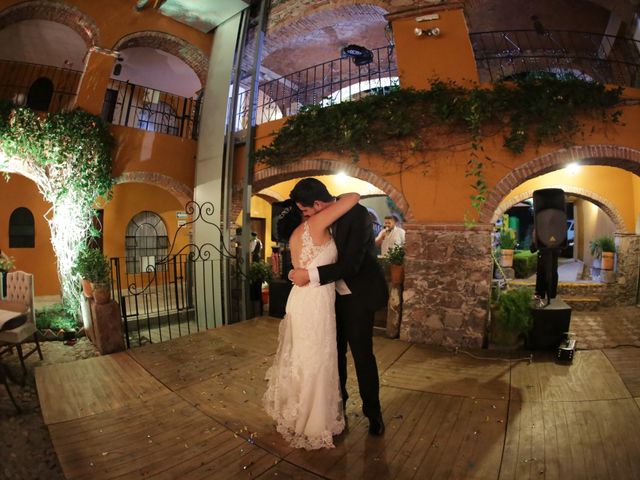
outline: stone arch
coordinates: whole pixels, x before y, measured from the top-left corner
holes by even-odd
[[[377,187],[388,195],[402,212],[406,222],[413,221],[413,216],[410,207],[403,194],[383,178],[372,172],[362,168],[355,164],[349,164],[334,160],[320,159],[308,159],[286,165],[266,168],[255,173],[253,185],[253,190],[257,192],[277,183],[296,178],[319,175],[331,175],[341,171],[350,176],[367,182]]]
[[[171,177],[159,173],[135,171],[133,172],[126,172],[122,174],[115,179],[115,184],[138,183],[151,185],[159,187],[171,194],[184,206],[193,199],[193,189]]]
[[[75,6],[60,2],[47,0],[32,0],[17,4],[7,8],[0,13],[0,30],[12,24],[27,20],[46,20],[55,22],[66,26],[78,33],[85,42],[88,49],[99,44],[99,30],[94,20]]]
[[[578,162],[582,165],[593,165],[617,167],[640,176],[640,150],[616,145],[581,145],[563,149],[540,156],[513,169],[505,176],[489,191],[486,202],[482,209],[479,220],[482,223],[489,223],[502,201],[515,187],[532,178],[563,168],[570,162]]]
[[[123,37],[114,45],[113,50],[122,50],[127,48],[142,47],[157,49],[171,54],[185,62],[195,72],[199,79],[203,88],[206,84],[206,80],[209,64],[208,59],[202,50],[180,38],[165,32],[153,31],[141,31],[129,34]]]
[[[567,194],[581,198],[590,201],[600,208],[609,216],[616,226],[616,231],[621,232],[627,231],[623,217],[615,206],[607,199],[596,193],[583,188],[567,185],[553,185],[548,188],[561,188]],[[500,216],[510,208],[520,202],[532,197],[533,195],[533,190],[528,190],[511,198],[507,203],[500,204],[494,213],[491,219],[491,223],[495,223]]]

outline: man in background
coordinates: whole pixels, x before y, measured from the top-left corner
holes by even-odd
[[[263,246],[262,243],[258,237],[256,232],[252,232],[251,235],[252,239],[251,239],[249,247],[251,256],[251,262],[259,262],[262,256],[261,254]]]
[[[405,230],[397,226],[397,221],[395,217],[391,215],[387,215],[384,219],[384,227],[375,239],[375,245],[381,247],[381,255],[385,256],[390,248],[391,249],[394,245],[404,246],[405,240]]]

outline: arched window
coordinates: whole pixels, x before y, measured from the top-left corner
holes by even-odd
[[[53,95],[54,86],[51,80],[46,77],[41,77],[34,81],[34,82],[31,86],[28,93],[26,106],[38,111],[48,111]]]
[[[127,227],[125,240],[126,258],[126,267],[128,273],[138,273],[158,269],[155,264],[166,257],[168,246],[168,239],[166,227],[160,216],[153,212],[147,211],[143,211],[132,218]]]
[[[34,219],[33,215],[29,209],[24,207],[19,207],[12,212],[9,222],[9,248],[34,248],[35,244],[35,232]]]

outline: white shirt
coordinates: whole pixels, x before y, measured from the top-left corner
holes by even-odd
[[[391,231],[387,233],[386,237],[382,240],[381,249],[381,255],[385,256],[390,248],[391,248],[395,245],[403,246],[405,242],[405,230],[397,226],[395,226]]]

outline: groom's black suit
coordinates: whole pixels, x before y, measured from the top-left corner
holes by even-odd
[[[383,272],[376,258],[375,240],[371,218],[366,208],[357,204],[333,224],[332,231],[338,252],[337,263],[318,267],[318,271],[321,285],[341,279],[344,280],[352,294],[346,295],[336,294],[336,308],[338,364],[343,399],[346,403],[348,396],[346,389],[347,371],[346,353],[348,344],[353,355],[364,413],[368,418],[380,416],[379,387],[378,371],[372,345],[374,312],[386,305],[388,300],[388,291]]]

